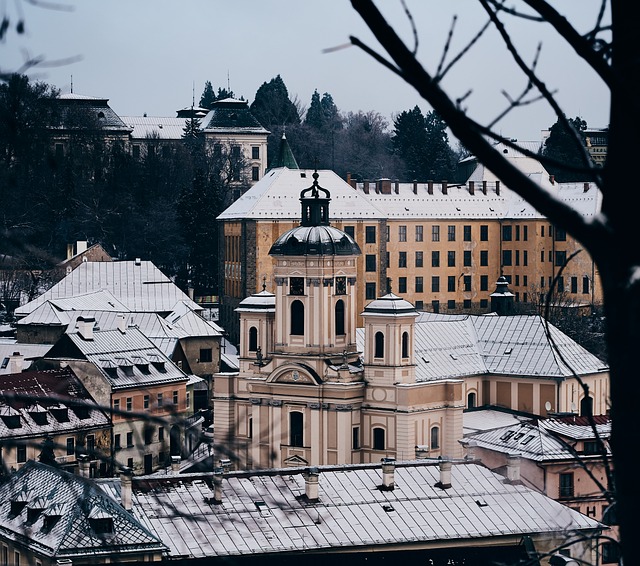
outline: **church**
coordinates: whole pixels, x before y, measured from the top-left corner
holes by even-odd
[[[279,235],[268,252],[274,262],[269,292],[265,277],[262,290],[242,300],[236,310],[240,320],[239,372],[215,374],[214,390],[214,424],[216,445],[234,456],[238,469],[373,463],[383,459],[462,458],[463,416],[465,409],[492,404],[542,415],[573,410],[604,414],[608,395],[608,367],[555,328],[555,343],[564,349],[564,356],[549,355],[552,346],[539,316],[439,315],[418,312],[413,304],[393,293],[390,284],[387,293],[369,302],[360,313],[357,308],[357,264],[361,259],[361,249],[351,235],[329,224],[331,194],[322,187],[316,170],[312,186],[301,189],[301,224]],[[575,378],[574,360],[581,379],[591,387],[592,395],[582,394]],[[519,335],[512,337],[502,327],[518,325]],[[512,294],[500,291],[503,300]],[[428,325],[430,334],[418,329]],[[356,328],[360,316],[364,328]]]

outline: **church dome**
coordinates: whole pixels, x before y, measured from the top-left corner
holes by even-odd
[[[390,292],[390,293],[372,301],[366,306],[363,314],[386,314],[395,316],[409,314],[418,314],[413,304],[406,300]]]
[[[318,226],[299,226],[284,233],[275,241],[270,250],[269,255],[299,256],[314,255],[360,255],[361,251],[354,239],[346,233],[329,225],[320,225]]]
[[[236,312],[250,312],[271,311],[275,311],[275,295],[263,289],[263,291],[253,294],[241,301],[236,309]]]

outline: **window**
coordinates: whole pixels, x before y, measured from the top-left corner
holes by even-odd
[[[588,276],[583,276],[582,283],[582,294],[586,294],[590,293],[590,281]]]
[[[470,267],[472,264],[472,252],[466,249],[463,253],[463,265],[466,267]]]
[[[357,426],[352,428],[352,450],[356,450],[360,448],[360,428]]]
[[[153,437],[154,431],[153,427],[149,426],[146,426],[144,430],[144,444],[146,445],[150,445],[153,441]]]
[[[304,322],[305,316],[303,303],[299,300],[295,300],[291,305],[291,334],[293,335],[304,336]]]
[[[515,286],[519,286],[520,285],[520,281],[519,276],[517,273],[515,276]]]
[[[92,456],[95,451],[95,435],[91,434],[86,436],[86,449],[88,454]]]
[[[376,226],[366,226],[365,229],[365,243],[376,243]]]
[[[437,300],[432,300],[432,311],[435,313],[439,313],[440,311],[439,301]]]
[[[416,300],[415,302],[415,306],[416,310],[424,310],[424,302],[421,300]]]
[[[335,305],[335,332],[337,336],[345,335],[345,305],[343,300],[338,300]]]
[[[252,159],[259,159],[260,157],[260,150],[259,146],[252,146],[251,150],[252,154]]]
[[[464,299],[463,302],[463,308],[466,310],[471,309],[472,304],[470,299]]]
[[[66,454],[69,455],[73,455],[75,452],[75,438],[71,437],[70,437],[66,439]]]
[[[289,281],[289,294],[299,296],[304,294],[304,277],[291,277]]]
[[[416,225],[415,228],[415,241],[418,242],[422,242],[424,237],[423,232],[423,226],[421,225]]]
[[[355,230],[354,226],[344,226],[344,232],[346,233],[353,238],[355,238]]]
[[[386,242],[389,242],[390,240],[390,227],[388,224],[386,227]]]
[[[559,479],[559,497],[564,498],[573,497],[574,493],[574,473],[561,473]]]
[[[438,426],[435,426],[431,428],[430,435],[430,447],[432,450],[436,450],[440,448],[440,430]]]
[[[172,402],[174,406],[178,406],[179,402],[179,392],[176,390],[172,392]]]
[[[290,446],[297,447],[303,447],[303,413],[298,411],[292,411],[289,416]]]
[[[129,431],[131,432],[127,432],[126,437],[127,447],[130,448],[134,446],[133,441],[133,432]]]
[[[558,241],[566,241],[566,230],[561,228],[556,227],[555,230],[555,240]]]
[[[435,242],[439,242],[440,240],[440,229],[439,225],[436,225],[432,226],[432,241]]]
[[[409,356],[409,336],[408,332],[404,332],[402,335],[402,358],[408,358]]]
[[[575,294],[578,293],[578,278],[574,276],[573,275],[570,279],[570,283],[571,293]]]
[[[384,358],[384,334],[378,330],[375,335],[374,348],[375,346],[374,357],[377,358]]]
[[[520,240],[520,225],[516,225],[515,228],[515,240],[518,241]]]
[[[456,228],[455,225],[449,225],[447,235],[448,233],[448,241],[455,241],[456,232]]]
[[[525,225],[523,227],[523,239],[524,241],[528,241],[528,227],[529,226]]]
[[[472,392],[468,394],[467,399],[467,408],[471,409],[476,407],[476,392]]]
[[[523,275],[523,286],[526,287],[528,286],[528,277],[527,275]]]
[[[159,442],[163,442],[164,440],[164,431],[165,431],[164,427],[159,427],[158,430],[158,438]]]
[[[448,267],[455,267],[455,251],[448,251],[447,254],[447,261]]]
[[[120,399],[114,399],[113,402],[113,406],[114,412],[116,412],[120,411]]]
[[[480,253],[480,266],[488,266],[488,250],[481,250]]]
[[[372,282],[367,282],[365,285],[365,298],[368,300],[372,300],[376,298],[376,283]]]
[[[398,281],[399,293],[404,294],[406,294],[407,290],[407,278],[405,277],[399,277]]]
[[[440,285],[439,276],[432,276],[431,283],[431,291],[434,292],[439,292],[440,290]]]
[[[528,266],[528,252],[529,251],[525,250],[523,252],[523,264],[524,266]]]
[[[418,293],[423,293],[424,289],[424,285],[423,278],[422,276],[418,276],[416,277],[415,278],[415,292]]]
[[[555,254],[555,265],[558,266],[564,266],[566,262],[566,251],[556,251]]]
[[[515,265],[518,266],[520,265],[520,252],[519,250],[515,250]]]
[[[139,159],[140,157],[140,146],[136,144],[132,146],[132,157],[135,159]]]
[[[621,556],[620,550],[620,546],[618,542],[608,542],[602,544],[602,564],[619,564]]]
[[[379,427],[375,427],[372,432],[373,440],[373,450],[385,450],[385,430]]]
[[[132,399],[131,397],[127,397],[126,400],[126,411],[130,412],[131,410],[132,412]]]
[[[471,290],[471,275],[465,275],[463,278],[464,291],[466,292],[470,292]]]
[[[504,225],[506,226],[502,226],[502,240],[505,241],[511,241],[512,239],[512,226],[508,225]]]
[[[401,251],[400,253],[399,251],[398,263],[398,267],[401,268],[406,268],[407,266],[407,252]]]
[[[163,393],[158,393],[157,396],[157,407],[162,407],[163,405]]]
[[[367,254],[365,257],[365,270],[368,272],[375,272],[376,270],[376,256],[372,254]]]
[[[403,225],[402,225],[400,226],[399,227],[399,233],[398,231],[399,242],[406,242],[407,240],[407,227]]]
[[[480,228],[480,241],[488,241],[488,225],[481,225]]]
[[[502,255],[502,265],[505,266],[511,266],[512,264],[512,251],[510,250],[503,250]]]
[[[19,463],[23,463],[27,461],[27,448],[25,444],[18,444],[16,447],[16,454],[17,462]]]
[[[252,181],[258,181],[259,179],[259,167],[255,166],[252,168],[251,176],[252,174]]]
[[[116,450],[120,450],[121,448],[121,434],[115,434],[114,437],[114,447]]]
[[[545,256],[544,251],[543,249],[540,253],[540,261],[543,262],[545,261]]]
[[[480,291],[488,291],[488,276],[486,275],[481,275],[480,278]]]
[[[480,302],[480,308],[484,309],[488,308],[488,299],[481,299]]]
[[[472,239],[472,234],[471,225],[464,225],[463,228],[463,240],[466,241],[471,241]]]
[[[423,267],[423,252],[421,251],[416,251],[415,254],[415,267],[418,268]]]
[[[256,352],[257,351],[258,343],[258,332],[256,327],[251,327],[249,330],[249,336],[248,351],[252,352]]]
[[[558,277],[556,281],[557,289],[558,292],[561,293],[565,291],[564,277],[560,276],[561,277]]]
[[[447,291],[450,292],[455,292],[456,288],[456,277],[454,276],[448,276],[447,279]]]
[[[201,348],[200,350],[199,359],[200,363],[208,363],[212,362],[212,348]]]
[[[447,306],[448,310],[455,310],[456,308],[456,301],[454,300],[448,300],[447,302]]]
[[[439,267],[440,265],[440,252],[438,251],[432,251],[432,255],[431,264],[432,267]]]

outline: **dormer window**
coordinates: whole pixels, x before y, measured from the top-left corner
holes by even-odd
[[[49,411],[55,419],[57,421],[60,423],[65,422],[69,422],[69,418],[68,409],[65,405],[61,404],[57,404],[49,407]]]
[[[36,404],[27,408],[27,411],[32,420],[39,426],[44,426],[48,424],[48,419],[47,412],[40,404]]]
[[[94,532],[98,535],[112,534],[114,531],[114,523],[112,515],[105,510],[94,507],[89,513],[87,518]]]

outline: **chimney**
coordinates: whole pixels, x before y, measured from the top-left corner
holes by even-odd
[[[24,356],[19,353],[21,352],[15,351],[10,357],[9,365],[9,369],[10,373],[21,373],[23,370]]]
[[[351,173],[349,172],[347,172],[346,177],[346,182],[351,185]]]
[[[428,455],[428,446],[426,445],[416,445],[415,448],[415,458],[418,459],[422,459],[427,457]]]
[[[507,480],[510,482],[520,482],[520,468],[521,458],[519,454],[507,454]]]
[[[93,330],[95,321],[95,317],[85,317],[79,316],[77,320],[76,326],[78,330],[78,333],[83,340],[89,341],[93,340]]]
[[[483,194],[487,195],[487,182],[488,181],[484,180],[482,182],[482,188]]]
[[[445,180],[443,180],[442,183],[442,193],[443,195],[447,195],[448,193],[448,182]]]
[[[399,181],[397,178],[395,181],[395,193],[398,194],[399,194]]]
[[[79,474],[81,477],[90,478],[90,463],[89,456],[85,454],[81,454],[77,457],[79,464]]]
[[[500,182],[501,181],[497,180],[495,182],[496,195],[500,196]]]
[[[84,253],[87,249],[87,241],[77,241],[76,244],[76,254]]]
[[[127,329],[126,320],[126,315],[123,313],[118,313],[117,318],[117,326],[118,330],[122,333],[126,333],[126,327]]]
[[[589,191],[590,185],[590,183],[589,182],[585,182],[583,188],[583,190],[585,193]]]
[[[223,468],[219,467],[214,469],[212,478],[213,482],[214,491],[212,503],[217,505],[222,504],[222,490],[223,472]]]
[[[134,262],[136,266],[140,266],[141,264],[141,258],[135,258],[135,262]]]
[[[180,472],[180,468],[181,458],[179,455],[173,455],[175,456],[171,456],[171,472],[177,474]]]
[[[392,193],[391,186],[391,180],[389,179],[381,179],[378,181],[379,191],[382,194],[390,194]]]
[[[319,473],[318,468],[312,467],[307,469],[304,475],[305,485],[305,494],[307,501],[312,502],[317,502],[319,498]]]
[[[74,248],[73,244],[67,244],[67,251],[66,258],[67,260],[74,256]]]
[[[549,175],[549,180],[552,185],[556,184],[555,183],[555,176],[553,175]]]
[[[415,179],[413,182],[413,193],[416,194],[417,194],[417,182]]]
[[[467,450],[466,459],[473,460],[477,458],[476,450],[477,452],[477,442],[473,440],[472,440],[468,442],[467,446]]]
[[[384,491],[392,491],[395,486],[394,476],[395,468],[395,458],[386,457],[382,459],[382,482],[381,489]]]
[[[474,181],[469,181],[469,193],[470,195],[474,195],[475,189],[475,185]]]
[[[433,193],[433,182],[432,180],[428,180],[427,182],[427,186],[428,194],[432,195]]]
[[[366,179],[363,183],[363,191],[365,194],[369,194],[369,183]]]
[[[121,469],[120,475],[121,493],[120,498],[122,507],[127,511],[131,511],[132,507],[132,480],[133,472],[131,468],[125,467]]]
[[[452,465],[450,461],[441,460],[439,464],[440,478],[435,487],[442,489],[447,489],[451,488],[451,469]]]

